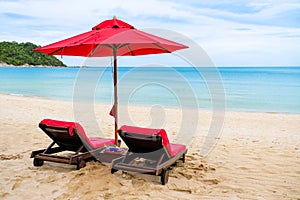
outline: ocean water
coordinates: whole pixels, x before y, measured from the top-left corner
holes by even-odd
[[[201,109],[212,109],[212,105],[224,105],[226,110],[234,110],[268,112],[300,113],[300,67],[229,67],[207,68],[177,67],[173,68],[169,67],[118,67],[119,82],[118,91],[120,104],[131,105],[157,105],[165,107],[185,107]],[[32,68],[0,67],[0,93],[15,95],[35,96],[70,101],[89,101],[99,103],[109,103],[113,104],[113,84],[112,71],[111,67],[87,68]]]

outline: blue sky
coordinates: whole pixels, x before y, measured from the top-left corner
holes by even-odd
[[[221,1],[201,0],[184,1],[180,0],[151,0],[147,1],[133,0],[118,0],[110,1],[88,0],[81,1],[65,0],[0,0],[0,41],[11,41],[24,42],[29,41],[37,44],[44,45],[90,30],[95,25],[106,19],[111,19],[114,15],[140,29],[149,28],[161,28],[175,31],[193,40],[203,48],[217,66],[249,66],[253,65],[264,66],[285,66],[300,65],[300,0],[287,0],[283,1],[275,0],[225,0]],[[64,57],[63,61],[69,65],[82,65],[82,59]],[[158,55],[155,59],[162,59]],[[124,58],[124,65],[128,64]]]

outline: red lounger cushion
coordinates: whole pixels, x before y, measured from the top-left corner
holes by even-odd
[[[97,148],[105,146],[113,145],[115,144],[115,140],[114,139],[110,139],[100,138],[90,137],[89,140],[89,144],[90,144],[92,148]]]
[[[178,154],[186,149],[186,146],[181,144],[170,144],[170,146],[168,148],[170,156],[174,156]]]
[[[130,126],[124,125],[119,129],[126,132],[127,132],[139,134],[152,135],[158,135],[162,137],[162,145],[166,147],[170,156],[174,156],[183,151],[186,149],[186,146],[181,144],[173,144],[169,143],[168,137],[166,131],[163,129],[159,129],[145,128]]]
[[[97,138],[93,137],[94,138],[89,138],[87,137],[83,128],[79,123],[74,122],[70,122],[55,120],[49,119],[45,119],[41,121],[40,124],[43,124],[47,126],[53,127],[64,128],[68,128],[70,137],[71,136],[74,136],[74,128],[75,128],[84,140],[90,145],[90,147],[95,149],[96,148],[102,147],[106,145],[112,145],[115,143],[114,139]]]

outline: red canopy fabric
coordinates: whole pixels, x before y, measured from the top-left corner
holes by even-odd
[[[129,24],[115,18],[110,20],[106,20],[92,28],[92,30],[45,46],[35,49],[35,51],[42,52],[51,55],[68,55],[73,56],[96,57],[114,56],[113,48],[117,49],[116,56],[134,56],[152,54],[169,53],[180,49],[187,48],[187,46],[138,30]]]

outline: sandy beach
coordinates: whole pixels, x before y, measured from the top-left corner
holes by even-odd
[[[118,172],[112,175],[108,165],[97,162],[89,162],[85,168],[77,170],[72,166],[47,162],[41,167],[34,167],[30,157],[31,151],[46,147],[52,141],[38,128],[38,124],[42,119],[47,118],[70,121],[74,121],[73,106],[72,102],[67,102],[31,97],[0,95],[0,103],[1,107],[0,116],[0,162],[1,166],[0,179],[0,199],[55,199],[59,200],[68,199],[300,199],[300,115],[292,114],[244,112],[226,111],[223,129],[217,144],[208,156],[201,158],[199,152],[210,125],[211,111],[199,111],[199,122],[196,136],[190,145],[185,164],[180,163],[170,171],[170,178],[167,185],[161,186],[159,177],[139,174]],[[96,116],[99,120],[99,125],[107,137],[113,137],[113,118],[108,115],[111,105],[96,104],[95,108]],[[165,127],[172,141],[180,124],[180,111],[173,109],[165,109],[167,122]],[[138,124],[148,124],[149,108],[145,107],[131,107],[133,118]]]

